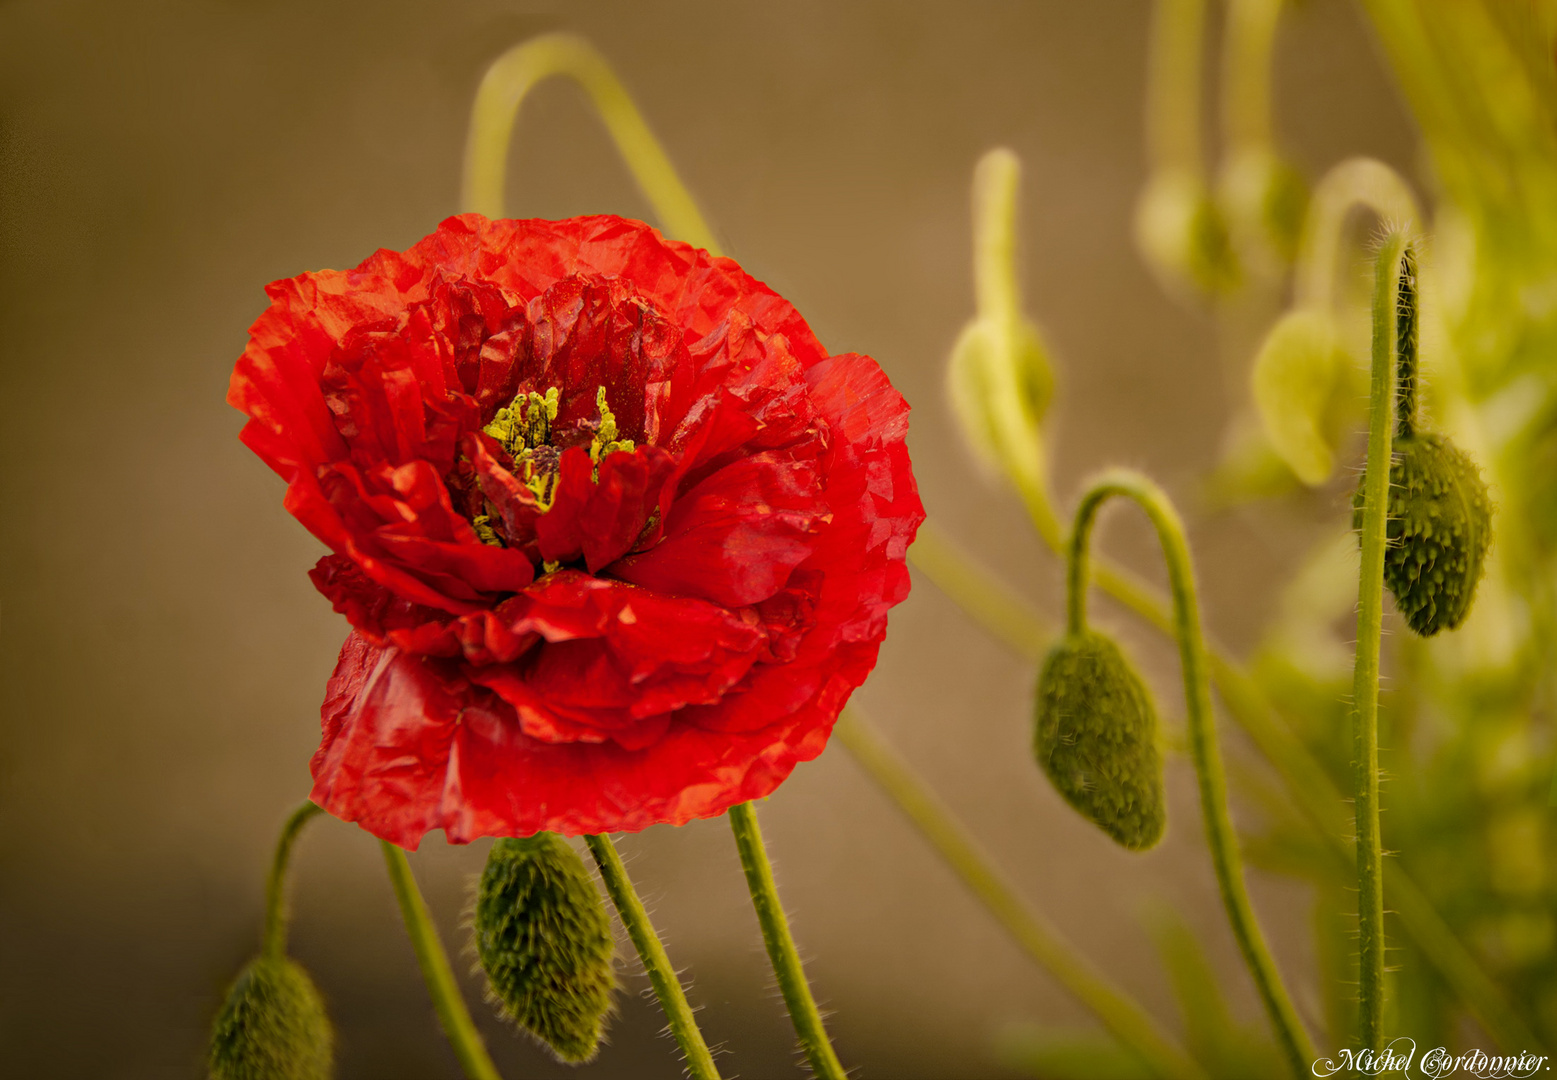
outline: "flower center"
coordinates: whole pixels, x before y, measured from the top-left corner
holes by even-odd
[[[553,426],[559,412],[560,388],[553,386],[543,394],[532,391],[520,392],[508,406],[501,408],[482,431],[495,439],[512,460],[512,472],[534,495],[543,512],[551,508],[560,469],[561,451],[553,441]],[[635,440],[620,437],[617,421],[607,402],[606,387],[600,385],[596,397],[597,419],[583,424],[592,433],[588,453],[594,465],[593,478],[598,480],[600,462],[606,455],[616,452],[633,452]],[[491,514],[477,514],[472,519],[473,528],[484,543],[501,546],[505,541],[493,528]]]

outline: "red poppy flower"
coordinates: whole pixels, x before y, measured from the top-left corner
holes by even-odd
[[[668,240],[644,224],[605,215],[564,221],[493,221],[462,214],[403,254],[381,250],[352,271],[324,271],[277,282],[233,376],[228,400],[251,417],[241,438],[289,483],[285,506],[332,551],[311,573],[316,586],[353,625],[327,689],[312,798],[336,815],[408,848],[440,826],[455,843],[487,835],[629,831],[711,815],[770,792],[801,762],[820,754],[843,703],[874,666],[889,609],[909,592],[904,553],[924,515],[904,444],[908,406],[869,357],[827,354],[792,306],[729,260]]]

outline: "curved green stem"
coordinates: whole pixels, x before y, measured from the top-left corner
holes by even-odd
[[[719,1080],[719,1075],[676,973],[610,837],[600,833],[584,837],[600,871],[605,886],[638,953],[664,1011],[671,1031],[682,1050],[688,1071],[693,1080]]]
[[[1144,1010],[1108,981],[1020,896],[923,781],[899,759],[852,705],[844,711],[834,734],[986,908],[1015,939],[1024,951],[1101,1020],[1116,1037],[1158,1076],[1186,1080],[1205,1076],[1200,1068]]]
[[[586,39],[567,33],[548,33],[532,39],[504,53],[487,70],[478,89],[471,115],[462,188],[462,205],[492,218],[503,218],[509,142],[521,102],[534,86],[552,76],[564,76],[576,82],[589,96],[640,188],[653,206],[666,232],[717,254],[713,236],[682,181],[624,87],[598,51]]]
[[[1123,496],[1138,504],[1155,527],[1167,562],[1174,614],[1174,630],[1179,646],[1185,693],[1191,755],[1195,763],[1208,844],[1222,899],[1231,927],[1282,1047],[1296,1076],[1305,1076],[1316,1053],[1269,952],[1246,891],[1237,839],[1227,810],[1226,783],[1212,710],[1206,653],[1200,622],[1192,563],[1181,520],[1164,493],[1148,479],[1132,470],[1109,470],[1085,491],[1076,513],[1068,557],[1069,621],[1073,632],[1084,626],[1084,602],[1077,594],[1086,592],[1088,540],[1098,510],[1110,497]]]
[[[985,367],[984,403],[1002,469],[1025,498],[1045,499],[1046,454],[1040,425],[1042,405],[1034,397],[1046,400],[1052,392],[1052,379],[1037,331],[1022,312],[1016,262],[1016,226],[1021,169],[1018,157],[1007,148],[996,148],[983,155],[975,168],[973,184],[973,264],[977,322],[984,326],[994,350]]]
[[[797,1034],[815,1075],[826,1080],[845,1080],[846,1074],[833,1049],[807,981],[776,887],[753,804],[748,802],[731,807],[728,814],[766,947],[782,994]]]
[[[403,849],[387,841],[380,841],[392,885],[415,953],[441,1026],[468,1080],[501,1080],[464,1002],[440,939],[430,917]]]
[[[316,804],[309,800],[300,806],[288,817],[279,836],[271,868],[267,877],[265,914],[262,938],[262,954],[269,958],[280,958],[286,951],[287,920],[285,887],[291,852],[298,836],[308,821],[324,811]]]
[[[1250,674],[1213,645],[1208,654],[1212,679],[1226,707],[1278,775],[1298,811],[1325,843],[1340,870],[1349,874],[1355,869],[1354,847],[1344,836],[1351,823],[1344,820],[1343,796],[1319,762],[1282,721]],[[1540,1042],[1417,884],[1397,861],[1385,864],[1386,881],[1399,922],[1419,949],[1503,1050],[1539,1047]],[[1041,660],[1056,632],[1050,622],[1017,595],[1016,591],[966,555],[931,520],[923,523],[909,554],[909,562],[996,638],[1033,663]],[[1101,556],[1094,562],[1095,584],[1158,630],[1171,634],[1172,620],[1166,604],[1154,589]]]
[[[1384,922],[1382,850],[1380,833],[1377,728],[1380,641],[1382,632],[1384,561],[1392,432],[1395,416],[1398,342],[1397,333],[1402,274],[1407,264],[1407,237],[1398,229],[1387,237],[1377,257],[1373,309],[1373,331],[1369,434],[1362,490],[1361,557],[1352,712],[1354,785],[1358,890],[1359,980],[1359,1036],[1365,1050],[1381,1047],[1384,992]]]
[[[1335,278],[1347,220],[1353,209],[1366,208],[1386,224],[1410,224],[1420,221],[1420,212],[1410,186],[1392,168],[1372,158],[1356,157],[1337,163],[1315,186],[1300,240],[1294,275],[1294,307],[1318,306],[1332,309],[1336,301]]]
[[[975,303],[978,317],[1007,321],[1020,315],[1020,304],[1016,273],[1016,222],[1020,164],[1016,154],[1002,147],[989,151],[981,157],[975,168],[973,187],[973,202]]]

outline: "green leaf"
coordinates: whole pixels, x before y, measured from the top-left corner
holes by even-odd
[[[1156,1075],[1147,1065],[1109,1035],[1061,1031],[1023,1024],[1002,1033],[997,1040],[997,1057],[1038,1080],[1152,1080]]]

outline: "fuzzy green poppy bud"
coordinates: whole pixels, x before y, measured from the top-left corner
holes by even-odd
[[[1307,308],[1287,313],[1270,329],[1251,368],[1251,391],[1270,446],[1304,484],[1315,486],[1324,483],[1334,471],[1337,419],[1344,403],[1352,397],[1352,363],[1340,345],[1333,318],[1323,309]]]
[[[248,965],[235,981],[214,1024],[208,1062],[211,1080],[325,1080],[332,1074],[333,1032],[318,990],[301,966],[285,956],[262,956]]]
[[[1220,199],[1240,238],[1247,238],[1284,265],[1292,262],[1296,255],[1308,202],[1308,189],[1303,176],[1289,163],[1268,149],[1258,148],[1243,151],[1234,156],[1220,178]]]
[[[1212,295],[1229,292],[1238,284],[1240,273],[1225,219],[1202,180],[1186,170],[1165,169],[1151,178],[1137,205],[1135,223],[1137,245],[1149,265],[1169,287],[1181,287],[1186,284],[1202,294]]]
[[[1044,663],[1037,686],[1034,752],[1041,767],[1064,798],[1076,809],[1128,850],[1143,850],[1154,846],[1162,837],[1165,825],[1163,769],[1157,742],[1157,718],[1148,691],[1115,642],[1091,630],[1070,634],[1051,649]]]
[[[1443,435],[1419,433],[1395,439],[1390,470],[1384,579],[1410,629],[1423,637],[1458,627],[1469,612],[1491,540],[1491,504],[1488,489],[1475,462]],[[1354,499],[1353,527],[1361,531],[1362,493],[1360,487]]]
[[[617,984],[613,963],[615,942],[603,903],[580,857],[555,833],[543,832],[524,839],[500,839],[494,843],[479,883],[474,918],[475,947],[489,983],[490,996],[504,1016],[529,1032],[564,1062],[579,1063],[592,1059],[597,1051]]]
[[[947,370],[948,395],[961,428],[979,463],[994,473],[1023,471],[1034,467],[1042,445],[1041,423],[1054,393],[1054,376],[1039,329],[1023,316],[1004,321],[979,316],[968,323],[953,347]]]

